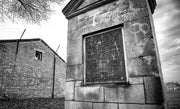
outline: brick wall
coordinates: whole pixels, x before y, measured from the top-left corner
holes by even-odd
[[[65,98],[66,100],[65,105],[65,109],[163,109],[163,100],[161,80],[162,80],[160,75],[161,73],[159,62],[158,53],[155,37],[152,32],[153,31],[152,27],[149,8],[146,0],[118,0],[102,6],[68,19],[68,32],[67,61],[66,84]],[[123,39],[125,50],[126,72],[128,76],[128,85],[123,85],[111,84],[107,85],[103,84],[85,85],[84,82],[84,75],[86,70],[84,69],[83,40],[83,35],[87,34],[114,26],[119,24],[123,24]]]
[[[66,64],[59,59],[60,58],[56,56],[56,60],[55,73],[55,83],[54,92],[54,96],[55,98],[64,97],[65,95],[65,90],[64,92],[65,88],[65,84],[66,72]]]
[[[53,81],[53,68],[54,54],[45,44],[40,41],[20,41],[19,48],[17,56],[16,63],[15,62],[15,55],[17,44],[18,43],[14,42],[0,43],[0,58],[1,56],[0,62],[1,66],[0,67],[0,86],[1,94],[0,92],[1,97],[6,98],[24,98],[45,97],[51,97],[52,93]],[[60,58],[56,56],[56,68],[55,72],[56,76],[61,77],[63,78],[65,74],[65,64]],[[63,84],[64,80],[56,77],[55,82],[55,87],[56,91],[55,93],[56,97],[63,97],[63,88],[58,84]],[[42,52],[42,61],[35,58],[35,51],[38,50]]]

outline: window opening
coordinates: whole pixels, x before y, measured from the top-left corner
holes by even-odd
[[[42,62],[42,52],[38,51],[35,52],[35,57],[37,60],[41,60]]]

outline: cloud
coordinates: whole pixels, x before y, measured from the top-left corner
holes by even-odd
[[[180,9],[180,0],[172,0],[172,3],[173,1],[177,9]]]
[[[180,72],[179,74],[180,68],[180,21],[179,23],[180,15],[180,0],[157,0],[157,9],[155,12],[154,17],[156,32],[157,37],[158,41],[159,48],[162,64],[162,68],[164,75],[165,82],[166,81],[172,81],[177,80],[175,81],[180,81]]]

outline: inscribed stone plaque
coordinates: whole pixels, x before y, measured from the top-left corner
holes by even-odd
[[[121,28],[114,28],[116,29],[111,29],[101,32],[96,33],[85,37],[85,62],[86,74],[85,76],[86,84],[99,83],[110,83],[125,82],[126,80],[125,62],[124,57],[123,43],[122,34]]]

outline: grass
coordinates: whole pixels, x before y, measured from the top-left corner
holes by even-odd
[[[16,100],[0,100],[0,109],[64,109],[64,98],[58,98],[54,99],[48,98],[35,98],[37,99],[32,99]]]
[[[180,109],[180,91],[169,91],[166,93],[167,101],[168,109]]]
[[[64,98],[58,98],[54,99],[48,98],[35,98],[37,99],[32,99],[16,100],[0,100],[0,109],[64,109]],[[180,91],[170,91],[166,93],[168,109],[180,109]]]

